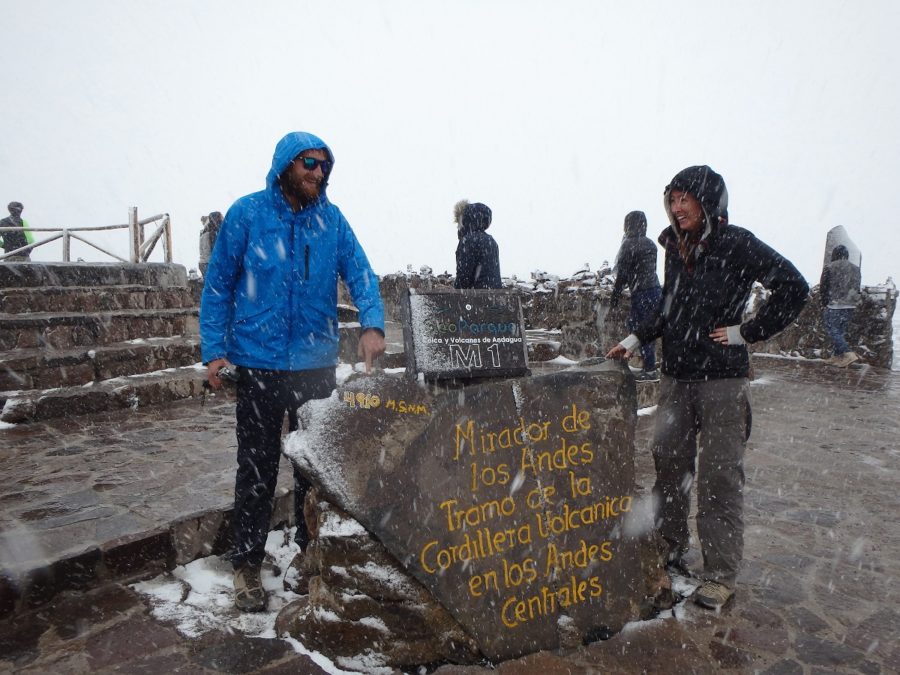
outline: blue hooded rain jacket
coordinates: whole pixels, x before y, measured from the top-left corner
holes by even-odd
[[[240,198],[229,209],[214,246],[201,301],[200,326],[203,363],[224,357],[240,367],[293,371],[335,366],[338,355],[337,284],[339,275],[344,280],[358,308],[362,328],[384,329],[384,314],[377,279],[346,218],[326,197],[327,174],[318,200],[294,213],[282,193],[277,178],[297,155],[307,149],[323,149],[333,163],[333,153],[323,141],[311,134],[293,131],[278,142],[264,190]]]

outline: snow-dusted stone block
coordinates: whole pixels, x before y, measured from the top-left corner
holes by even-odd
[[[334,505],[319,499],[314,490],[307,498],[306,519],[315,535],[304,556],[305,573],[311,577],[308,596],[282,609],[276,624],[278,634],[288,633],[309,647],[327,654],[342,668],[367,671],[376,666],[421,664],[447,660],[459,663],[477,662],[480,658],[477,645],[427,589],[408,574],[385,548],[353,518]]]
[[[491,382],[462,389],[444,389],[385,374],[346,381],[329,399],[309,402],[301,411],[302,429],[286,439],[285,452],[327,500],[344,510],[382,543],[403,568],[432,594],[490,659],[506,659],[544,649],[572,646],[573,636],[585,640],[618,631],[626,622],[640,617],[648,593],[639,550],[650,524],[639,513],[634,497],[633,441],[636,418],[636,386],[620,364],[605,364],[536,377]]]

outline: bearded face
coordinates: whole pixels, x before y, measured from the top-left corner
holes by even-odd
[[[280,176],[281,188],[287,200],[295,207],[303,207],[315,201],[319,198],[326,175],[325,168],[330,161],[324,149],[310,149],[300,153]],[[311,168],[306,168],[310,161],[304,162],[303,159],[316,160]]]

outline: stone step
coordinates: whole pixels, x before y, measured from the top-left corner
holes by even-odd
[[[39,389],[0,393],[0,403],[3,407],[0,413],[0,421],[11,423],[25,423],[55,418],[91,414],[120,409],[145,407],[171,401],[205,395],[203,384],[206,378],[206,368],[198,364],[148,373],[104,380],[86,385],[45,390]]]
[[[168,263],[52,263],[30,262],[28,263],[5,263],[0,266],[0,288],[33,288],[57,286],[79,286],[94,287],[124,285],[142,285],[160,288],[187,287],[187,274],[183,265]]]
[[[0,314],[0,350],[39,348],[64,349],[80,346],[93,346],[108,345],[148,336],[167,337],[181,335],[191,336],[199,333],[198,310],[192,306],[168,309],[132,310],[80,313],[75,312],[65,313]]]
[[[80,420],[58,420],[5,431],[3,460],[0,465],[0,543],[6,545],[0,558],[0,620],[46,603],[63,591],[85,591],[109,581],[129,582],[150,577],[203,556],[224,554],[230,548],[235,452],[233,397],[227,394],[210,397],[203,406],[195,399],[145,409],[111,411]],[[282,460],[271,526],[293,524],[292,474],[287,460]],[[3,652],[0,648],[0,673],[3,669]]]
[[[0,288],[0,312],[7,314],[90,312],[142,309],[188,308],[196,305],[188,287],[161,288],[143,285],[122,285],[99,287],[73,286],[59,286],[36,288]]]
[[[217,500],[207,481],[203,481],[203,498],[194,498],[194,509],[182,509],[188,514],[154,528],[121,533],[116,536],[107,536],[103,541],[91,541],[58,557],[45,557],[14,568],[4,569],[0,579],[0,618],[14,617],[30,609],[44,606],[65,591],[86,592],[109,582],[130,583],[151,578],[202,557],[227,555],[232,546],[233,478],[229,474],[225,480],[216,476],[222,496]],[[280,472],[269,530],[294,526],[294,496],[290,471],[285,468]],[[232,460],[230,453],[222,458],[223,464]],[[218,503],[209,509],[210,502]]]
[[[0,422],[25,423],[55,418],[82,415],[137,406],[141,407],[204,394],[203,383],[206,378],[206,369],[200,365],[199,340],[193,335],[130,340],[106,346],[92,347],[86,346],[54,351],[37,348],[27,349],[19,348],[0,354]],[[340,346],[341,362],[357,363],[358,323],[340,325]],[[388,327],[388,352],[378,361],[381,368],[401,367],[406,364],[401,345],[389,340],[395,331]],[[69,378],[66,382],[53,383],[54,369],[57,377]]]
[[[140,339],[93,348],[83,346],[62,350],[50,350],[37,348],[19,349],[0,353],[0,390],[43,389],[73,386],[125,376],[152,372],[169,368],[191,365],[201,360],[199,341],[196,337],[175,336]]]

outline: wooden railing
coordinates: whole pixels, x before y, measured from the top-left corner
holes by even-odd
[[[62,239],[62,254],[63,262],[71,262],[71,240],[75,239],[121,262],[141,263],[147,262],[157,243],[162,239],[164,261],[171,264],[173,251],[172,243],[171,222],[168,214],[159,214],[139,221],[136,207],[129,207],[128,223],[119,225],[65,228],[29,228],[29,232],[53,232],[53,235],[6,253],[0,253],[0,261],[13,256],[21,256],[43,245]],[[112,230],[128,230],[130,259],[127,260],[76,233],[84,232],[109,231]],[[149,237],[145,237],[145,226],[159,221]],[[17,231],[21,228],[0,227],[0,237],[4,232]]]

